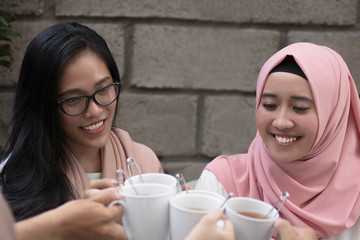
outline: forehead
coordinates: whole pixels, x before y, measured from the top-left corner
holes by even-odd
[[[271,93],[277,95],[285,96],[290,95],[294,95],[304,96],[308,98],[313,99],[312,93],[309,82],[305,79],[295,74],[284,72],[275,72],[270,74],[269,75],[264,85],[263,93]]]
[[[58,84],[58,90],[60,91],[64,90],[68,88],[78,88],[93,84],[105,77],[111,77],[109,70],[105,62],[95,53],[89,50],[86,50],[81,52],[70,61],[69,61],[60,77]]]

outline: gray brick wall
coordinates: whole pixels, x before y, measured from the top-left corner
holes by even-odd
[[[23,54],[30,40],[44,28],[60,21],[78,21],[91,27],[105,38],[118,64],[123,84],[116,124],[129,132],[134,140],[145,144],[152,148],[159,157],[166,171],[170,173],[182,172],[188,181],[197,178],[205,164],[217,155],[246,152],[256,132],[254,116],[256,78],[259,70],[266,59],[279,49],[288,44],[299,41],[308,41],[329,46],[339,52],[347,62],[358,87],[360,84],[360,47],[359,0],[270,0],[106,0],[4,0],[19,17],[13,24],[14,29],[22,34],[21,38],[14,39],[12,44],[15,63],[12,72],[0,71],[0,117],[5,123],[9,121],[15,86]],[[4,147],[7,137],[1,132],[0,137],[0,148]]]

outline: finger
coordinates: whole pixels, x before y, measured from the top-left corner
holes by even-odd
[[[206,218],[213,221],[216,221],[220,219],[224,219],[226,218],[222,211],[220,210],[215,210],[206,215]]]
[[[103,179],[98,179],[92,180],[90,183],[90,187],[88,188],[97,189],[103,189],[113,187],[115,187],[119,185],[118,181],[115,179],[105,178]]]
[[[106,189],[101,191],[93,197],[91,199],[99,203],[101,203],[105,205],[107,205],[112,201],[117,200],[122,198],[122,194],[121,196],[118,192],[116,192],[112,189]]]
[[[218,227],[219,227],[225,223],[218,223],[219,220],[223,220],[226,218],[220,210],[214,210],[203,217],[202,221],[206,223],[208,225],[214,225]]]
[[[274,223],[274,228],[277,230],[286,229],[290,227],[291,225],[288,221],[281,218],[278,218]]]
[[[182,190],[186,190],[187,187],[188,190],[194,190],[194,187],[188,184],[187,183],[185,188],[185,185],[182,186]]]
[[[123,226],[119,224],[116,223],[114,226],[115,228],[115,239],[128,239],[126,232]]]
[[[234,231],[234,227],[232,223],[229,219],[225,219],[224,221],[225,223],[224,230],[227,231],[233,232]]]
[[[275,230],[277,231],[280,236],[280,240],[281,238],[281,236],[290,236],[294,234],[294,232],[292,228],[290,223],[286,220],[280,218],[275,221],[274,226]]]
[[[87,189],[84,194],[83,197],[85,199],[86,199],[94,197],[102,191],[98,189]]]
[[[93,198],[106,189],[102,190],[98,189],[87,189],[84,194],[82,198],[87,199],[89,198]],[[118,188],[114,187],[110,188],[108,188],[105,190],[110,191],[111,191],[115,193],[119,192],[118,191]]]
[[[128,238],[125,230],[123,226],[119,224],[115,223],[110,223],[109,226],[106,231],[107,233],[106,239],[109,240],[127,240]]]
[[[313,229],[309,228],[300,227],[296,227],[295,230],[296,233],[299,238],[300,239],[317,240],[318,238],[317,239],[316,233]]]
[[[113,206],[109,208],[109,209],[113,215],[113,219],[117,222],[122,222],[121,219],[123,215],[123,209],[121,205],[113,205]]]

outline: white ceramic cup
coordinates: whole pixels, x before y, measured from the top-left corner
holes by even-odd
[[[110,207],[117,204],[121,206],[123,210],[123,215],[122,219],[125,230],[129,239],[138,240],[146,239],[149,240],[167,240],[169,236],[169,200],[175,195],[173,191],[170,187],[163,184],[146,183],[142,184],[136,184],[122,187],[121,193],[124,197],[123,199],[114,201],[109,204]],[[135,192],[134,187],[136,189],[137,195]]]
[[[235,197],[228,200],[225,205],[225,210],[227,218],[233,223],[235,231],[236,240],[266,240],[270,239],[273,232],[273,223],[279,216],[277,211],[272,211],[268,218],[256,218],[247,216],[239,213],[239,212],[246,213],[250,212],[251,213],[259,214],[264,216],[271,210],[272,206],[269,204],[262,201],[250,198],[244,197]]]
[[[189,233],[192,229],[200,220],[204,216],[208,213],[219,208],[222,205],[223,201],[221,198],[215,197],[211,195],[191,193],[193,194],[189,194],[184,193],[178,194],[170,200],[170,235],[172,240],[184,240]]]
[[[226,198],[222,195],[211,191],[203,190],[190,190],[186,191],[183,191],[177,194],[198,194],[203,195],[212,196],[216,198],[218,198],[223,201],[225,201]]]
[[[130,178],[126,179],[125,183],[123,184],[126,186],[131,185],[131,181],[133,184],[142,183],[141,178],[143,179],[144,183],[153,183],[164,184],[170,186],[173,190],[175,194],[177,191],[177,180],[173,175],[162,173],[143,173],[145,174],[138,175],[133,176]]]

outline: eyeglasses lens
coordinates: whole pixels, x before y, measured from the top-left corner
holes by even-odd
[[[82,113],[87,109],[90,98],[93,98],[95,102],[96,103],[101,106],[106,106],[114,102],[118,95],[119,90],[119,86],[117,85],[110,85],[100,89],[91,96],[83,96],[73,97],[66,100],[61,103],[63,111],[67,114],[73,116],[74,116],[78,115]]]

